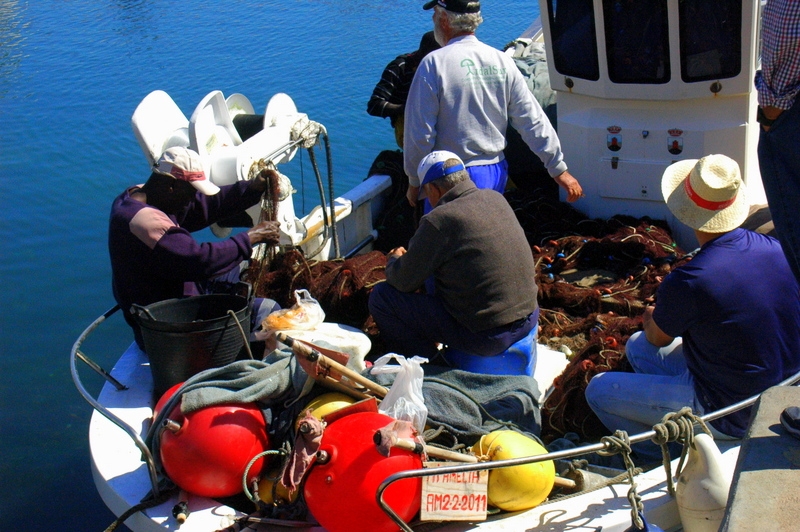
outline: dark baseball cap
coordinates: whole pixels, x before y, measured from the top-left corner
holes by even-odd
[[[480,2],[476,0],[431,0],[424,4],[423,9],[426,10],[432,9],[436,4],[448,11],[455,13],[465,14],[466,13],[476,13],[480,12]]]

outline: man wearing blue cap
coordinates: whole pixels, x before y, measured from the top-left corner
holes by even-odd
[[[532,151],[541,159],[549,174],[566,193],[566,199],[571,202],[582,196],[582,187],[568,171],[555,130],[533,95],[512,59],[500,51],[479,41],[474,33],[482,20],[479,2],[466,0],[430,0],[422,7],[433,10],[434,35],[441,48],[430,53],[420,63],[411,86],[406,106],[404,140],[404,169],[409,178],[408,200],[411,205],[416,204],[420,180],[417,169],[423,157],[435,150],[445,150],[458,154],[478,188],[491,188],[503,194],[508,177],[508,166],[503,153],[509,121]]]
[[[434,208],[422,218],[407,250],[401,247],[389,252],[386,270],[386,282],[376,285],[370,294],[369,307],[388,349],[399,354],[433,357],[439,343],[456,349],[483,356],[497,355],[529,334],[538,321],[537,287],[534,279],[535,268],[531,249],[513,211],[503,196],[495,191],[477,188],[471,180],[460,158],[451,152],[435,151],[424,157],[418,168],[423,196],[427,197]],[[435,294],[420,293],[429,277],[434,278]]]

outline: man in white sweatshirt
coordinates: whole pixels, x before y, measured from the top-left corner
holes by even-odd
[[[417,169],[421,160],[432,151],[445,150],[457,154],[466,165],[471,178],[479,188],[491,188],[503,194],[508,177],[508,167],[503,154],[506,143],[506,131],[509,121],[530,148],[543,162],[549,174],[566,192],[568,202],[576,201],[583,193],[578,181],[567,171],[557,134],[540,106],[531,93],[512,59],[500,51],[480,42],[474,32],[482,21],[479,2],[466,0],[431,0],[422,7],[433,10],[434,34],[442,48],[428,54],[420,64],[411,86],[405,113],[404,150],[404,168],[409,178],[408,201],[415,206],[419,193],[419,179]]]

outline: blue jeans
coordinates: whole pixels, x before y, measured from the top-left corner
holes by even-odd
[[[698,415],[705,413],[695,394],[693,377],[687,368],[682,347],[682,338],[677,338],[667,346],[659,348],[647,341],[644,333],[640,331],[631,336],[626,345],[626,356],[636,372],[607,372],[596,375],[590,382],[585,392],[587,402],[609,431],[624,430],[631,436],[651,430],[667,414],[688,406]],[[639,460],[645,463],[662,459],[660,448],[650,441],[632,445]],[[714,437],[730,439],[709,426]]]
[[[758,148],[758,156],[762,180],[778,238],[795,277],[800,281],[800,219],[795,215],[800,202],[800,150],[798,150],[798,139],[800,139],[800,98],[798,98],[790,109],[785,111],[780,115],[767,132],[761,129]]]
[[[459,323],[446,309],[440,298],[429,294],[407,293],[399,291],[387,282],[382,282],[374,286],[369,297],[369,310],[380,330],[383,339],[389,351],[407,356],[419,356],[431,358],[437,353],[436,343],[441,343],[456,349],[484,356],[496,355],[527,335],[537,323],[534,315],[505,326],[493,328],[485,331],[474,332]]]

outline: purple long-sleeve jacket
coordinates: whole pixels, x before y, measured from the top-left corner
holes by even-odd
[[[130,311],[132,304],[146,305],[159,301],[198,293],[196,284],[226,273],[251,256],[252,248],[248,234],[244,231],[224,241],[203,243],[196,241],[190,233],[207,227],[213,223],[241,212],[259,201],[261,193],[250,189],[246,181],[222,187],[217,195],[209,196],[197,193],[192,203],[182,212],[176,215],[169,215],[154,207],[130,197],[140,187],[131,187],[114,200],[111,210],[108,239],[112,271],[112,286],[114,298],[124,312],[126,320],[133,329],[137,343],[143,348],[141,332]]]

